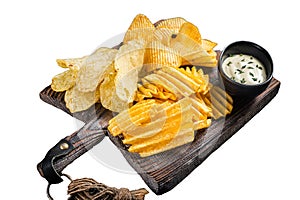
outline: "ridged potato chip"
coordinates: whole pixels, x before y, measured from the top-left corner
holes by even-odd
[[[175,33],[178,33],[182,25],[187,22],[184,18],[178,17],[174,17],[176,18],[171,18],[164,20],[160,21],[157,25],[156,28],[159,29],[168,29]]]
[[[133,40],[142,40],[146,42],[146,43],[150,42],[153,38],[153,33],[155,30],[155,28],[151,21],[144,15],[142,14],[140,14],[135,17],[127,31],[124,37],[123,42],[125,44]]]
[[[135,101],[139,102],[145,99],[152,98],[164,100],[173,100],[173,101],[177,100],[177,96],[172,93],[166,90],[165,88],[157,86],[153,84],[148,83],[143,85],[139,84],[138,85],[138,89],[135,97]]]
[[[51,86],[52,90],[56,91],[57,92],[62,92],[67,90],[73,87],[75,84],[76,79],[78,71],[76,70],[69,69],[69,70],[63,72],[53,77],[52,80]]]
[[[182,25],[186,22],[187,22],[186,20],[180,17],[176,17],[178,18],[172,18],[164,20],[163,20],[157,24],[156,29],[153,34],[153,39],[159,41],[164,45],[168,47],[170,47],[170,43],[171,39],[177,35]]]
[[[152,114],[150,113],[151,109],[145,110],[137,116],[144,118],[144,116],[148,116],[145,122],[139,125],[130,117],[126,117],[125,121],[121,119],[116,119],[120,116],[117,116],[110,121],[108,128],[113,135],[123,134],[124,138],[123,143],[131,145],[128,151],[138,153],[142,156],[147,156],[159,153],[160,152],[168,150],[187,143],[193,141],[194,137],[193,124],[191,108],[191,104],[188,98],[184,98],[176,103],[168,104],[152,104],[150,108],[158,106]],[[126,110],[119,114],[127,116],[130,110],[136,110],[134,105],[128,111]],[[148,115],[144,113],[148,111]]]
[[[76,85],[78,90],[82,92],[88,92],[95,91],[101,81],[103,81],[105,75],[107,70],[112,64],[118,51],[119,50],[103,47],[102,47],[98,49],[92,54],[85,59],[85,61],[79,71],[78,74],[76,81]]]
[[[85,110],[89,108],[97,102],[98,102],[100,97],[99,91],[97,88],[95,91],[89,92],[82,92],[78,90],[76,86],[73,87],[65,92],[65,96],[64,99],[66,103],[66,107],[70,110],[71,113],[73,113]]]
[[[145,70],[149,72],[163,67],[180,67],[182,63],[182,60],[180,56],[177,51],[164,45],[159,41],[153,41],[147,44],[144,56],[144,64]]]

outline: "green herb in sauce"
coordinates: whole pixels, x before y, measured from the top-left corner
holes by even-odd
[[[254,57],[250,55],[240,54],[237,54],[233,55],[228,55],[231,57],[227,57],[224,61],[222,65],[223,70],[226,75],[231,79],[235,81],[240,83],[249,85],[258,84],[265,81],[266,79],[266,72],[261,62]]]

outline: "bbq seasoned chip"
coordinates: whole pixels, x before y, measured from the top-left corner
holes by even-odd
[[[123,101],[128,103],[133,102],[137,89],[138,75],[143,65],[144,60],[144,56],[145,46],[144,41],[140,40],[134,40],[127,43],[121,46],[116,56],[115,61],[115,69],[117,72],[115,83],[116,91],[117,96]]]
[[[159,41],[152,41],[147,45],[144,56],[144,62],[145,70],[149,72],[163,67],[180,67],[182,63],[182,61],[181,57],[176,50],[175,50],[164,45]]]
[[[76,79],[78,71],[70,69],[68,70],[63,72],[53,77],[52,80],[51,86],[52,90],[56,91],[57,92],[62,92],[67,90],[73,87],[75,84]]]
[[[103,81],[105,75],[107,70],[112,64],[118,51],[119,50],[103,47],[98,49],[92,54],[85,59],[85,61],[79,71],[78,74],[76,81],[76,85],[78,90],[82,92],[88,92],[95,91],[100,82]]]
[[[66,103],[66,107],[70,110],[71,113],[73,113],[85,110],[89,108],[93,105],[98,101],[100,96],[99,91],[99,89],[94,90],[96,91],[88,92],[82,92],[78,90],[76,86],[73,87],[65,92],[65,96],[64,99]]]
[[[144,15],[142,14],[140,14],[135,17],[127,31],[124,37],[123,42],[125,44],[132,40],[143,40],[147,43],[151,41],[153,38],[153,33],[155,30],[155,28],[151,21]]]

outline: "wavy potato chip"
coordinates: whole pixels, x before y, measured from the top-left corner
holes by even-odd
[[[147,44],[144,56],[144,64],[145,70],[149,72],[160,68],[169,66],[170,67],[180,67],[182,63],[182,61],[181,57],[176,50],[173,49],[164,45],[159,41],[153,41]]]
[[[100,93],[99,89],[94,90],[96,91],[88,92],[82,92],[78,90],[76,86],[73,87],[65,92],[65,96],[64,99],[66,103],[66,107],[70,110],[71,113],[73,113],[85,110],[89,108],[97,102],[98,102],[100,97]]]
[[[73,87],[75,84],[76,79],[78,71],[70,69],[68,70],[63,72],[53,77],[52,80],[51,86],[52,90],[56,91],[57,92],[62,92],[67,90]]]
[[[174,17],[176,18],[171,18],[164,20],[160,21],[157,25],[156,28],[159,29],[168,29],[173,31],[171,32],[178,33],[182,25],[187,22],[184,18],[178,17]]]
[[[151,21],[144,15],[142,14],[140,14],[135,17],[127,31],[124,37],[123,42],[125,44],[133,40],[144,40],[146,43],[151,41],[153,38],[153,33],[155,30],[155,28]]]
[[[82,92],[88,92],[95,91],[100,82],[103,81],[105,75],[107,70],[112,64],[118,51],[119,50],[103,47],[102,47],[98,49],[92,54],[85,59],[85,61],[79,71],[77,76],[76,83],[77,89]]]

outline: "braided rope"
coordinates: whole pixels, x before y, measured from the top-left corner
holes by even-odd
[[[141,189],[132,191],[126,188],[122,188],[118,189],[113,187],[109,187],[90,178],[81,178],[83,179],[78,179],[74,180],[69,184],[68,189],[68,193],[70,196],[68,200],[144,200],[144,196],[149,192],[145,189]]]

